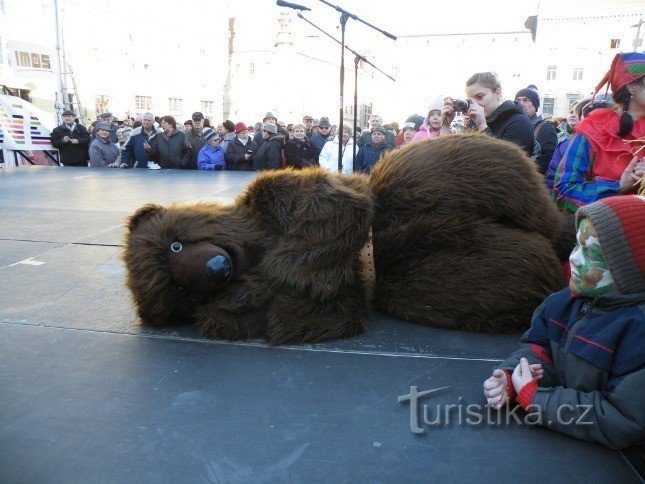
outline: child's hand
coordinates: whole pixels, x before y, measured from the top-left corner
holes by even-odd
[[[499,409],[503,406],[508,403],[509,399],[507,389],[508,382],[504,371],[500,369],[493,370],[492,376],[483,383],[485,397],[487,398],[487,402],[489,406],[495,409]]]
[[[541,364],[537,364],[529,365],[527,358],[521,358],[520,363],[517,365],[512,374],[512,381],[515,391],[519,394],[520,390],[528,383],[534,379],[538,380],[542,378],[544,374],[544,371]]]

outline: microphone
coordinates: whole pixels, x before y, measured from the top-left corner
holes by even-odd
[[[281,0],[277,0],[276,3],[278,6],[285,7],[297,10],[304,11],[311,11],[311,9],[305,6],[304,6],[297,4],[288,2]]]

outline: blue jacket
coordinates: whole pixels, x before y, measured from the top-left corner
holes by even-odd
[[[570,137],[558,142],[554,151],[550,162],[545,175],[546,185],[550,192],[553,193],[553,187],[555,174],[558,167],[563,156],[567,149],[572,138]]]
[[[369,174],[380,158],[388,151],[392,150],[392,147],[386,143],[384,143],[378,147],[375,147],[371,144],[367,144],[361,147],[357,153],[354,164],[354,172],[362,171],[363,172]]]
[[[206,143],[201,149],[198,154],[197,162],[199,170],[226,170],[225,153],[220,146],[214,147]]]
[[[620,449],[645,440],[645,306],[645,293],[627,294],[610,293],[595,298],[573,297],[567,288],[548,297],[534,312],[531,328],[522,336],[520,349],[509,356],[499,368],[512,372],[523,356],[532,364],[541,363],[544,370],[544,377],[538,381],[539,387],[533,399],[530,411],[540,416],[543,423],[551,429],[581,439],[598,442],[610,448]]]
[[[144,142],[149,142],[149,137],[141,127],[137,127],[132,132],[130,139],[122,151],[121,156],[121,163],[125,163],[130,167],[143,168],[147,168],[148,155],[143,145]],[[162,131],[160,130],[155,131],[153,126],[152,129],[153,133],[158,133]]]
[[[331,137],[329,136],[325,136],[319,133],[310,138],[309,141],[311,145],[315,146],[318,150],[320,152],[324,146],[327,141],[331,139]]]

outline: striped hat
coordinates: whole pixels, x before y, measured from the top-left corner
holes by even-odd
[[[596,230],[604,257],[616,285],[621,293],[636,293],[645,291],[645,196],[628,195],[626,196],[614,196],[602,199],[594,203],[580,208],[576,214],[576,225],[584,217],[589,218]]]
[[[616,54],[608,71],[595,89],[595,93],[598,93],[605,84],[608,84],[614,94],[620,89],[626,85],[632,83],[645,75],[645,53],[639,52],[626,53]]]
[[[205,142],[208,142],[217,136],[219,136],[217,132],[210,128],[206,128],[208,129],[203,130],[202,135],[204,139]]]

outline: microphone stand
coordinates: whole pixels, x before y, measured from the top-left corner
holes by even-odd
[[[350,47],[346,45],[303,16],[302,12],[298,12],[297,16],[328,37],[343,47],[343,51],[346,49],[355,55],[354,64],[354,110],[353,143],[353,163],[355,159],[357,146],[356,137],[357,116],[358,108],[358,66],[361,61],[368,64],[388,78],[396,82],[396,79],[391,76],[380,69]],[[341,142],[342,138],[342,123],[343,119],[342,112],[343,106],[341,101],[341,116],[338,135],[339,137],[339,152],[338,171],[342,172],[342,146]],[[344,82],[344,66],[341,66],[341,76]],[[341,86],[341,94],[342,92],[342,84]]]
[[[340,117],[338,128],[342,129],[343,122],[344,96],[344,65],[345,43],[345,33],[347,20],[351,18],[368,26],[393,40],[397,39],[395,36],[373,25],[344,9],[325,0],[318,0],[321,2],[333,8],[341,14],[340,18],[341,30],[341,55],[340,78],[340,96],[339,119]],[[339,139],[338,162],[338,167],[339,173],[342,169],[342,144],[340,140],[342,137],[342,132]],[[356,61],[356,72],[358,64]]]

